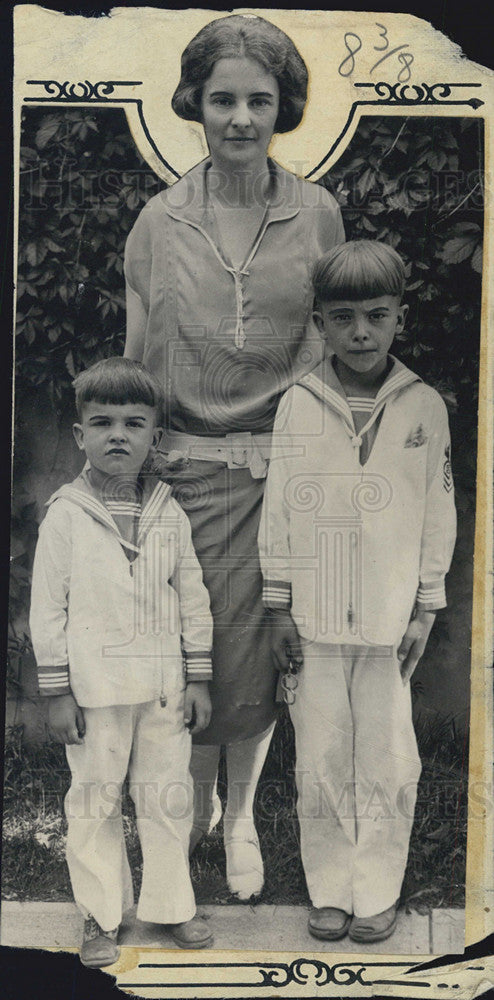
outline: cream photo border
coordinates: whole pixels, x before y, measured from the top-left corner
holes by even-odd
[[[258,14],[274,22],[291,37],[310,68],[309,102],[304,120],[297,130],[274,138],[269,152],[286,168],[315,180],[340,158],[363,115],[470,116],[484,119],[486,192],[479,397],[479,434],[472,643],[470,764],[469,785],[490,789],[483,816],[469,804],[465,945],[482,940],[493,931],[494,898],[492,797],[492,532],[494,223],[492,201],[494,102],[494,72],[462,58],[459,48],[426,22],[407,14],[238,8],[235,13]],[[15,134],[15,235],[18,223],[20,118],[23,105],[124,107],[135,144],[151,168],[169,184],[208,154],[201,126],[178,120],[169,103],[179,75],[180,53],[194,34],[208,21],[225,15],[220,11],[116,7],[107,18],[68,16],[34,5],[21,3],[15,10],[14,130]],[[375,956],[315,951],[311,954],[231,952],[184,953],[123,948],[119,962],[109,970],[122,990],[148,997],[281,997],[383,996],[474,997],[482,984],[494,986],[494,958],[460,962],[420,973],[416,956]],[[413,54],[413,72],[406,59],[399,61],[399,51]],[[380,60],[377,45],[389,54]],[[14,268],[18,242],[14,236]]]

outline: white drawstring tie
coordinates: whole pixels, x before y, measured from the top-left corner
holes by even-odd
[[[246,338],[244,330],[243,313],[244,307],[242,277],[243,275],[248,276],[249,272],[245,270],[240,270],[228,267],[227,269],[233,276],[235,287],[236,311],[236,325],[234,342],[237,349],[241,350],[244,346]]]

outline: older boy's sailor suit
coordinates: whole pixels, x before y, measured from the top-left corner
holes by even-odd
[[[330,364],[327,384],[311,372],[284,395],[276,418],[270,473],[260,534],[265,604],[271,607],[289,607],[302,636],[318,642],[399,645],[415,604],[430,611],[446,606],[444,583],[454,547],[456,522],[450,461],[450,441],[446,409],[438,393],[394,358],[392,369],[375,399],[369,401],[368,421],[357,435],[349,403]],[[274,493],[283,498],[282,516],[270,514],[270,498]],[[365,464],[360,464],[363,444],[368,454]]]
[[[303,864],[313,906],[332,906],[364,918],[387,910],[399,897],[406,864],[420,765],[411,713],[410,685],[403,686],[396,653],[415,606],[431,611],[445,606],[444,578],[449,567],[456,535],[447,411],[438,394],[395,359],[390,359],[391,369],[375,399],[347,399],[330,363],[324,383],[315,372],[306,376],[283,396],[275,423],[272,455],[259,538],[265,604],[271,608],[289,608],[303,641],[304,664],[299,674],[295,702],[289,709],[296,734],[298,806]],[[360,413],[359,431],[353,417]]]

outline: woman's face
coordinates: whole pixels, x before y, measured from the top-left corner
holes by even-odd
[[[278,114],[279,102],[279,88],[276,78],[265,70],[258,61],[248,58],[239,57],[219,59],[204,86],[201,103],[202,121],[213,163],[227,169],[261,166],[265,161],[269,144]]]

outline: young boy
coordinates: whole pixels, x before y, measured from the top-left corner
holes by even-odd
[[[380,242],[358,241],[338,246],[319,260],[314,271],[315,321],[326,346],[324,362],[283,396],[276,419],[272,454],[259,537],[266,607],[272,611],[274,652],[281,670],[293,673],[284,681],[296,738],[296,770],[302,858],[311,900],[309,930],[315,937],[331,940],[346,935],[362,944],[385,939],[393,932],[412,826],[420,764],[412,721],[409,680],[423,652],[438,608],[445,607],[444,579],[452,557],[456,525],[450,462],[450,445],[446,409],[438,394],[388,353],[395,335],[403,330],[407,307],[401,303],[405,282],[404,263],[392,248]]]
[[[121,808],[122,783],[128,773],[143,856],[143,875],[137,915],[141,920],[166,924],[177,945],[196,949],[210,944],[213,938],[204,921],[195,916],[195,901],[189,873],[188,852],[192,810],[192,793],[189,765],[192,732],[198,732],[209,723],[212,627],[208,596],[192,543],[188,519],[170,495],[170,487],[141,472],[161,437],[163,398],[159,382],[139,364],[123,358],[108,358],[80,374],[74,383],[79,421],[73,428],[77,444],[88,460],[81,476],[52,495],[39,537],[34,564],[30,626],[38,666],[40,694],[49,697],[48,719],[55,738],[64,742],[72,779],[65,803],[68,822],[67,859],[75,900],[85,919],[80,961],[91,967],[107,966],[118,960],[117,934],[123,911],[133,904],[132,882],[124,841]]]

